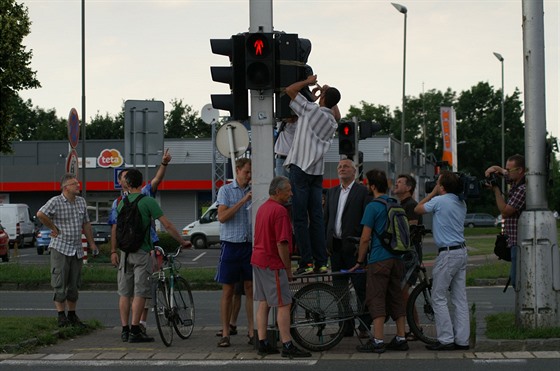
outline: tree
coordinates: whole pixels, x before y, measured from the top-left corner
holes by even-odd
[[[36,72],[31,70],[29,66],[31,62],[32,52],[26,50],[22,44],[23,38],[30,33],[30,23],[27,7],[12,0],[0,0],[0,135],[0,153],[11,153],[11,143],[17,136],[16,123],[13,119],[14,112],[18,97],[18,91],[27,89],[41,87],[40,83],[36,78]]]
[[[17,123],[15,126],[15,135],[14,140],[19,140],[23,141],[28,140],[63,140],[67,138],[67,120],[62,118],[57,117],[55,109],[45,110],[41,108],[32,106],[31,100],[24,101],[18,96],[15,100],[13,106],[13,121]]]
[[[122,112],[114,118],[107,113],[103,117],[98,111],[95,116],[90,119],[90,123],[86,125],[86,139],[124,139],[124,112]]]
[[[211,126],[204,123],[190,105],[184,104],[182,100],[174,99],[171,103],[172,109],[165,114],[165,138],[207,138],[211,136]]]

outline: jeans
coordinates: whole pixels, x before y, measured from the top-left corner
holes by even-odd
[[[274,172],[275,176],[284,176],[288,178],[289,178],[289,169],[283,166],[285,159],[286,158],[275,158],[275,167]]]
[[[454,342],[459,345],[469,345],[470,323],[467,297],[466,292],[466,278],[467,250],[464,248],[459,250],[445,251],[441,252],[436,259],[432,274],[433,278],[432,295],[432,306],[434,311],[437,335],[438,341],[442,344],[449,344]],[[451,303],[454,307],[454,311],[453,318],[451,318],[449,309],[447,295],[449,294]]]
[[[322,203],[322,189],[323,175],[311,175],[307,174],[297,166],[291,164],[289,173],[289,177],[292,188],[292,210],[294,230],[296,245],[301,256],[300,267],[304,267],[314,262],[316,267],[319,267],[327,264],[327,259],[325,233]]]

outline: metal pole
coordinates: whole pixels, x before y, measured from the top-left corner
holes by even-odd
[[[212,202],[213,204],[216,200],[217,196],[216,191],[216,167],[217,169],[216,162],[216,125],[215,121],[212,121],[211,125],[211,129],[212,133],[211,132],[212,150],[212,185]]]
[[[502,90],[501,95],[501,140],[501,166],[505,168],[505,126],[504,103],[505,99],[504,84],[504,58],[500,53],[494,52],[494,56],[500,61],[501,65]],[[505,180],[502,176],[502,191],[505,192]]]
[[[522,0],[523,51],[525,103],[525,154],[527,187],[526,196],[526,210],[521,215],[518,223],[517,272],[516,287],[516,325],[527,328],[560,326],[560,317],[558,313],[560,306],[560,255],[558,244],[556,221],[547,206],[546,193],[546,166],[545,161],[546,115],[543,1],[539,0]]]
[[[253,233],[254,237],[254,231],[256,212],[260,206],[267,198],[269,185],[273,177],[274,162],[273,151],[273,129],[275,122],[273,108],[273,89],[267,90],[251,90],[251,115],[250,119],[251,131],[252,164],[252,195],[251,214]],[[272,0],[250,0],[250,32],[263,32],[268,33],[273,31],[273,23]],[[256,315],[258,307],[256,302],[253,303],[255,330],[254,337],[258,340]],[[273,326],[276,320],[276,312],[273,308],[268,319],[269,326]],[[274,347],[277,333],[273,332],[266,335],[269,341]],[[258,341],[255,341],[255,348],[258,348]]]
[[[406,96],[405,98],[406,76],[406,47],[407,25],[407,8],[401,4],[391,3],[400,13],[404,14],[404,31],[403,54],[403,78],[402,101],[402,110],[401,133],[400,170],[400,173],[404,173],[404,160],[405,130],[405,104]]]
[[[87,193],[86,172],[86,108],[85,85],[85,0],[82,0],[81,14],[82,22],[82,35],[81,33],[82,41],[82,98],[82,126],[81,124],[82,142],[82,195],[85,199]]]

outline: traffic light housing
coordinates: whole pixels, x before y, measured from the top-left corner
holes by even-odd
[[[340,155],[346,155],[348,158],[353,159],[353,157],[356,153],[357,147],[357,142],[358,134],[356,130],[356,124],[350,121],[348,122],[341,122],[338,126],[339,152]]]
[[[291,99],[286,95],[284,91],[286,87],[296,82],[304,80],[309,76],[313,74],[312,68],[306,64],[311,51],[311,42],[307,39],[299,38],[297,34],[278,33],[275,38],[276,60],[275,94],[276,118],[279,119],[290,117],[294,115],[289,106]],[[311,93],[308,88],[302,89],[301,93],[309,100],[313,100]]]
[[[360,121],[359,124],[359,140],[366,139],[370,137],[371,137],[376,133],[381,130],[381,126],[379,123],[367,121]]]
[[[213,54],[225,55],[229,57],[231,65],[227,67],[211,67],[211,73],[213,81],[227,83],[230,85],[231,94],[215,94],[211,95],[211,100],[213,108],[229,111],[231,119],[240,120],[246,120],[249,116],[248,97],[248,93],[245,80],[245,35],[234,35],[229,39],[211,39],[210,41]]]
[[[245,80],[247,89],[262,90],[273,89],[275,78],[275,51],[273,33],[265,33],[259,32],[246,34],[245,39]]]

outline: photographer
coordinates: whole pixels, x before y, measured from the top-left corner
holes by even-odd
[[[495,181],[488,184],[488,188],[493,190],[496,200],[496,204],[502,216],[506,237],[507,235],[508,246],[511,250],[511,262],[510,277],[512,285],[515,289],[516,284],[517,238],[518,221],[521,213],[525,207],[526,192],[525,177],[525,161],[522,155],[517,154],[507,158],[505,170],[498,166],[491,166],[484,172],[487,179],[497,175],[504,177],[507,183],[510,183],[511,187],[508,194],[506,202],[498,184]]]

